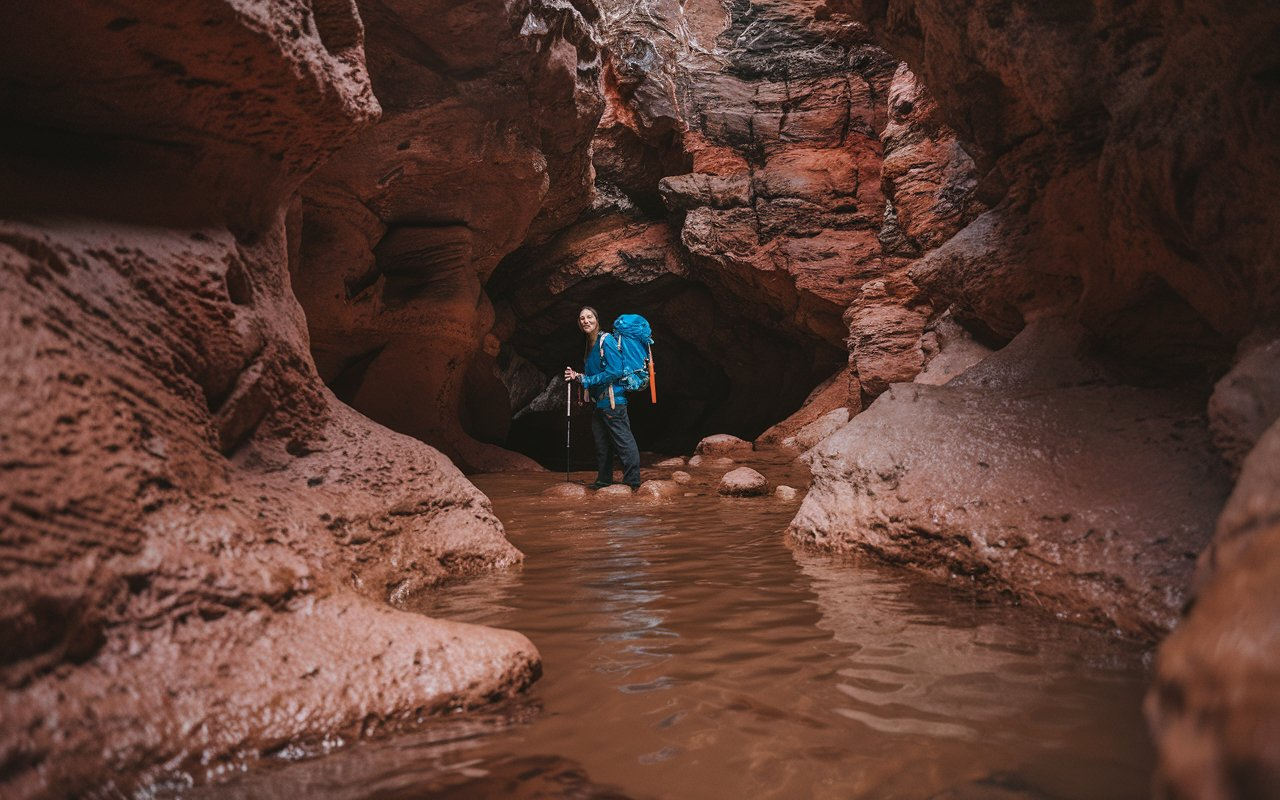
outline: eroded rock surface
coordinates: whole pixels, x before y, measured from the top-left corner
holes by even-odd
[[[717,490],[718,494],[733,497],[751,497],[765,495],[769,490],[768,480],[759,472],[749,467],[740,467],[727,473],[721,478]]]
[[[1199,560],[1195,601],[1185,619],[1159,649],[1154,680],[1146,700],[1147,716],[1160,753],[1156,785],[1169,796],[1263,798],[1280,791],[1280,754],[1276,746],[1280,732],[1280,662],[1276,657],[1280,649],[1280,496],[1280,424],[1273,424],[1244,462],[1240,478],[1220,519],[1211,545]]]
[[[1214,438],[1233,468],[1276,457],[1248,455],[1275,409],[1266,348],[1280,314],[1280,254],[1274,230],[1280,207],[1274,187],[1280,174],[1273,138],[1258,134],[1280,124],[1273,77],[1280,66],[1273,43],[1280,34],[1280,14],[1273,6],[1206,2],[1184,7],[1151,1],[1114,5],[1042,5],[991,1],[959,6],[921,0],[842,1],[839,6],[868,23],[888,49],[904,58],[929,85],[943,117],[953,125],[978,167],[977,196],[992,208],[909,269],[911,280],[989,344],[1001,344],[1031,320],[1062,312],[1080,319],[1095,335],[1099,353],[1146,369],[1136,380],[1202,388],[1225,373],[1208,407]],[[1273,552],[1262,535],[1251,546],[1250,562],[1208,581],[1184,626],[1162,650],[1161,687],[1153,696],[1153,723],[1161,750],[1161,789],[1174,796],[1253,797],[1275,795],[1280,754],[1275,748],[1275,675],[1245,666],[1280,657],[1264,574],[1275,574]],[[1251,468],[1262,494],[1280,494],[1273,468]],[[1224,515],[1211,554],[1223,548]]]
[[[1186,599],[1195,557],[1203,547],[1230,484],[1210,442],[1202,395],[1121,385],[1077,355],[1079,341],[1070,326],[1047,321],[1028,328],[1012,345],[944,386],[896,384],[873,405],[807,454],[815,480],[788,534],[803,545],[863,553],[946,580],[960,581],[1060,615],[1155,640],[1172,628]],[[1057,351],[1058,360],[1040,360]]]
[[[267,752],[293,741],[350,735],[500,698],[526,685],[539,671],[537,652],[521,635],[435,621],[393,607],[444,578],[509,566],[520,560],[484,498],[438,451],[374,424],[335,400],[315,372],[301,310],[290,289],[285,198],[315,165],[379,113],[364,71],[360,21],[349,4],[205,2],[180,7],[126,2],[102,6],[0,12],[6,30],[30,34],[6,39],[3,87],[9,124],[47,130],[55,145],[32,152],[21,137],[0,147],[6,211],[22,208],[27,218],[0,222],[0,617],[5,695],[0,713],[0,794],[16,797],[128,792],[161,770],[189,770],[198,779],[227,759]]]
[[[329,160],[303,188],[299,252],[294,274],[321,376],[344,401],[383,424],[439,447],[465,470],[538,469],[534,461],[502,448],[513,409],[496,369],[499,346],[494,309],[483,287],[501,258],[527,240],[540,241],[578,215],[590,202],[591,170],[587,152],[602,106],[598,82],[600,61],[593,4],[483,2],[460,7],[389,0],[359,2],[365,25],[370,78],[384,109],[382,120]]]
[[[634,413],[639,438],[666,450],[684,450],[708,431],[727,430],[752,438],[800,405],[813,386],[847,365],[859,396],[830,408],[860,406],[895,380],[910,380],[925,364],[920,338],[933,309],[905,273],[917,257],[943,241],[978,212],[973,165],[911,71],[872,42],[865,25],[816,1],[761,3],[745,6],[710,1],[691,8],[659,0],[638,4],[603,3],[605,112],[593,144],[597,195],[593,211],[547,246],[523,248],[504,263],[489,288],[499,304],[498,317],[515,323],[509,345],[548,373],[575,348],[567,325],[580,305],[598,306],[608,319],[621,311],[642,311],[653,322],[659,360],[659,406]],[[675,401],[663,406],[663,386]]]

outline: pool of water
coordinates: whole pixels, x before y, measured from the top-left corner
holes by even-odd
[[[420,605],[424,614],[522,631],[539,647],[545,674],[519,703],[493,711],[438,720],[413,733],[349,745],[321,758],[261,761],[246,774],[187,794],[223,797],[285,797],[986,798],[1146,798],[1154,759],[1139,712],[1146,674],[1144,650],[1104,634],[1063,624],[1030,610],[978,604],[966,590],[922,584],[909,575],[788,547],[782,534],[798,504],[770,498],[728,499],[714,494],[721,467],[695,471],[685,495],[662,503],[631,498],[573,501],[540,495],[564,474],[476,476],[526,560],[522,568],[449,587]],[[801,483],[796,466],[781,460],[754,465],[777,482]]]

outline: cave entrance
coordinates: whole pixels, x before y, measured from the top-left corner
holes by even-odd
[[[754,318],[746,310],[721,303],[707,286],[670,274],[638,286],[607,277],[586,279],[553,298],[530,282],[519,266],[497,272],[488,289],[509,332],[497,358],[498,369],[511,397],[512,423],[501,445],[530,457],[550,469],[565,469],[565,388],[560,376],[568,364],[580,369],[584,354],[584,338],[575,321],[582,306],[597,308],[605,331],[622,312],[645,315],[653,329],[658,403],[653,403],[647,390],[627,396],[632,426],[642,452],[668,455],[689,453],[702,437],[723,432],[751,440],[800,408],[812,389],[846,364],[847,351]],[[572,468],[589,470],[595,466],[589,409],[578,398],[570,426]],[[540,303],[529,302],[535,293],[542,292]],[[525,276],[509,283],[504,274]]]

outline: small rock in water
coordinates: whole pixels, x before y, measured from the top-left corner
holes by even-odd
[[[695,451],[698,455],[709,456],[744,455],[752,453],[753,448],[752,443],[735,436],[727,434],[716,434],[702,439],[697,446]]]
[[[687,484],[693,479],[690,473],[683,471],[674,471],[671,476],[671,480],[678,484]]]
[[[741,467],[725,474],[722,479],[718,488],[718,493],[722,495],[739,497],[760,496],[768,493],[768,481],[764,476],[755,470],[748,467]]]
[[[629,496],[634,492],[627,484],[611,484],[613,485],[603,487],[595,492],[596,495],[605,496]]]
[[[710,463],[715,466],[727,466],[736,462],[733,458],[725,457],[719,457],[712,460]]]
[[[586,487],[579,483],[573,483],[565,482],[563,483],[558,483],[542,491],[543,496],[571,499],[584,498],[588,491]]]
[[[655,464],[656,467],[677,467],[684,466],[686,460],[682,457],[679,456],[666,459]]]
[[[675,496],[681,492],[679,484],[671,480],[647,480],[636,491],[637,496],[641,496],[652,499],[663,499]]]
[[[780,499],[786,501],[791,501],[795,499],[797,495],[797,491],[795,488],[785,485],[778,485],[775,490],[775,495]]]
[[[693,467],[698,467],[703,463],[703,459],[701,455],[695,455],[688,460],[688,466]]]

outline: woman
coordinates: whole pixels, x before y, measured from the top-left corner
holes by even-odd
[[[565,381],[579,380],[595,404],[592,420],[592,428],[597,457],[598,471],[596,481],[588,488],[597,489],[613,484],[613,458],[616,453],[622,464],[624,481],[633,491],[640,486],[639,451],[629,424],[625,387],[621,382],[623,371],[622,357],[612,336],[601,331],[597,312],[592,307],[583,307],[578,318],[579,326],[586,336],[587,345],[584,356],[584,370],[581,374],[570,367],[565,368]]]

